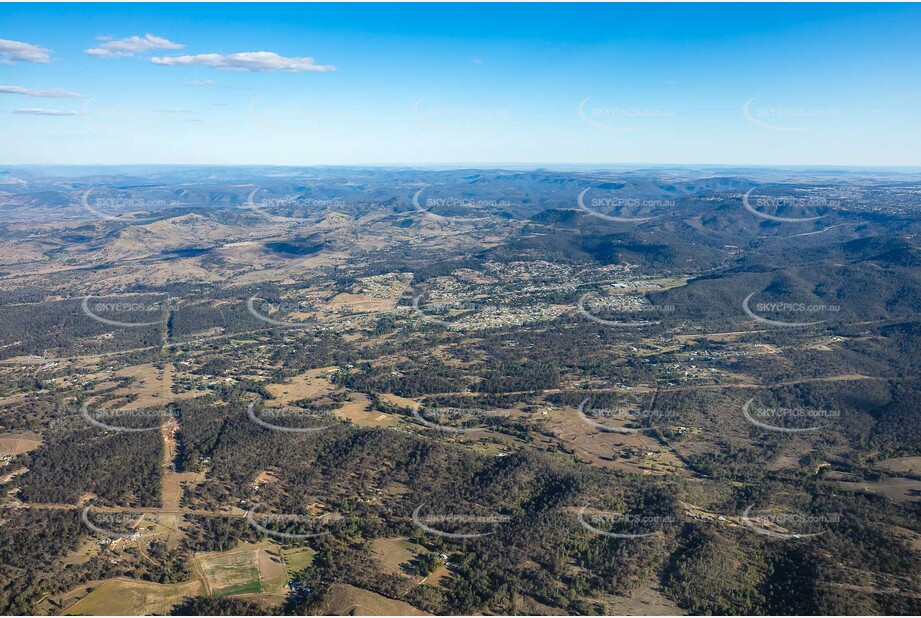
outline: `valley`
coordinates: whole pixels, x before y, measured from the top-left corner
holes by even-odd
[[[774,169],[553,170],[214,167],[204,180],[187,168],[169,166],[65,176],[55,169],[7,168],[0,205],[8,215],[0,226],[0,598],[5,613],[72,615],[203,613],[399,614],[917,613],[921,557],[921,431],[918,339],[921,290],[918,204],[905,197],[921,177]],[[760,194],[773,215],[803,222],[771,221],[745,208]],[[104,204],[162,204],[163,208],[98,210]],[[781,197],[829,196],[806,202]],[[413,199],[423,187],[433,201]]]

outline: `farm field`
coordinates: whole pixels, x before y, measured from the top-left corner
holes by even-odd
[[[272,406],[283,407],[301,399],[316,398],[330,391],[334,388],[327,379],[328,373],[336,369],[335,367],[326,367],[312,370],[293,377],[283,384],[269,384],[266,388],[274,398],[271,402]]]
[[[203,593],[203,585],[196,581],[185,583],[165,585],[122,578],[103,581],[91,592],[64,611],[64,615],[83,615],[106,616],[128,615],[132,616],[168,614],[173,606],[184,598]]]
[[[348,615],[361,616],[420,616],[429,615],[404,602],[390,599],[376,593],[346,584],[332,584],[322,609],[323,614],[344,616]]]
[[[913,457],[903,457],[888,459],[877,463],[875,466],[893,474],[908,474],[916,476],[921,476],[921,456],[915,456]]]
[[[289,576],[308,567],[312,564],[315,551],[308,547],[297,547],[299,548],[285,549],[281,550],[281,553],[285,568]]]
[[[248,594],[257,594],[263,592],[263,588],[259,561],[260,547],[245,545],[227,552],[199,554],[195,556],[198,571],[201,575],[206,589],[211,596],[228,596]]]
[[[0,455],[16,456],[37,449],[42,443],[41,435],[31,432],[8,433],[0,434]],[[4,460],[1,464],[6,464]]]
[[[383,538],[375,539],[373,546],[373,552],[381,563],[385,571],[397,575],[412,575],[412,563],[422,552],[426,551],[424,547],[411,542],[404,538]]]

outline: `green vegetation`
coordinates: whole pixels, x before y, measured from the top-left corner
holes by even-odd
[[[700,179],[680,186],[652,175],[630,191],[666,191],[677,203],[646,224],[629,226],[561,208],[589,180],[609,183],[606,175],[559,173],[512,174],[485,172],[481,184],[455,172],[317,170],[315,195],[337,195],[326,182],[354,198],[335,211],[311,211],[311,235],[282,230],[234,207],[261,172],[216,171],[225,192],[201,201],[223,206],[167,214],[156,226],[106,221],[38,229],[32,241],[16,226],[0,227],[0,243],[41,242],[43,280],[9,262],[16,275],[0,282],[0,395],[3,399],[0,528],[0,613],[62,613],[87,598],[89,582],[104,581],[109,592],[143,583],[147,596],[169,587],[169,607],[176,615],[318,614],[344,584],[436,614],[604,613],[614,598],[625,603],[649,592],[691,614],[918,614],[921,578],[918,469],[888,466],[887,459],[921,457],[921,349],[918,223],[876,186],[872,214],[857,203],[827,216],[843,221],[835,232],[794,237],[781,226],[757,221],[733,200],[753,183],[743,178]],[[422,177],[479,191],[484,187],[526,188],[536,197],[515,213],[449,234],[386,187],[418,185]],[[120,329],[85,316],[79,298],[95,288],[174,300],[159,325]],[[809,327],[777,328],[746,315],[741,301],[753,292],[762,303],[792,301],[841,306]],[[163,430],[124,433],[89,425],[78,412],[82,404],[162,411]],[[179,523],[144,536],[133,519],[117,530],[139,538],[108,538],[80,523],[85,506],[99,513],[173,514]],[[818,419],[789,413],[768,418],[779,432],[750,422],[743,411],[750,400],[759,410],[828,411]],[[288,178],[258,176],[266,193],[279,197],[307,190]],[[246,309],[253,296],[278,309],[271,317],[302,323],[298,329],[269,323]],[[379,539],[410,539],[412,550],[382,565]],[[602,298],[593,322],[575,308],[588,291]],[[152,184],[201,188],[165,170]],[[246,513],[266,516],[268,535],[248,523]],[[251,402],[258,418],[272,418],[282,432],[253,421],[247,411]],[[37,433],[30,450],[17,448],[17,434]],[[273,542],[268,561],[246,542]],[[427,320],[412,308],[417,296],[432,306]],[[611,326],[628,314],[648,324]],[[265,607],[233,597],[259,593]],[[774,522],[769,516],[793,513],[802,520]],[[70,270],[76,255],[92,263]],[[865,191],[843,182],[840,191]]]

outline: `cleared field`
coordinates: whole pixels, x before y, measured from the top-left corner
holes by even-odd
[[[245,595],[270,607],[282,603],[287,593],[287,574],[279,547],[270,543],[246,546],[227,552],[194,555],[193,563],[197,578],[193,581],[176,584],[164,585],[124,578],[115,578],[79,587],[58,599],[64,605],[77,599],[64,613],[70,615],[167,615],[172,606],[187,597],[196,595],[227,596]],[[65,564],[81,564],[100,551],[95,540],[86,544],[65,559]],[[308,564],[313,553],[308,549],[300,556],[293,557]],[[137,550],[143,554],[143,542],[137,541]]]
[[[292,401],[318,397],[331,391],[334,387],[326,378],[328,373],[337,367],[325,367],[311,370],[293,377],[283,384],[270,384],[266,385],[267,390],[272,394],[275,399],[271,400],[272,407],[279,407],[289,405]]]
[[[176,434],[179,429],[179,425],[175,418],[169,418],[166,424],[162,427],[161,432],[164,443],[163,462],[162,497],[164,509],[178,509],[182,496],[182,489],[179,475],[172,467],[177,454],[177,445]]]
[[[378,538],[373,541],[373,552],[381,564],[383,571],[389,573],[407,575],[411,574],[411,564],[417,556],[426,551],[422,546],[412,543],[402,537],[394,538]]]
[[[181,527],[183,520],[182,515],[162,513],[157,513],[147,516],[142,515],[136,529],[142,531],[145,536],[135,541],[140,552],[145,553],[146,544],[152,536],[161,541],[165,541],[168,547],[173,548],[179,545],[185,534]]]
[[[263,591],[259,567],[259,559],[258,554],[261,548],[251,545],[245,545],[240,548],[220,553],[196,554],[195,560],[208,590],[212,596],[228,596],[246,594],[257,594]]]
[[[291,575],[311,565],[315,554],[314,550],[308,547],[301,547],[288,550],[282,550],[281,554],[288,574]]]
[[[896,526],[892,526],[891,529],[894,535],[901,538],[915,551],[921,551],[921,533],[902,527]]]
[[[132,410],[162,406],[166,406],[171,401],[177,399],[188,399],[201,396],[200,392],[192,390],[177,394],[172,393],[173,379],[177,369],[171,364],[166,364],[162,371],[150,364],[142,364],[124,368],[116,372],[115,376],[131,378],[131,382],[126,386],[113,390],[111,394],[119,397],[138,396],[134,401],[127,402],[121,401],[116,404],[116,409]],[[104,390],[98,387],[98,391]],[[112,384],[106,382],[102,384]]]
[[[611,615],[652,616],[671,615],[686,615],[684,611],[663,595],[653,582],[648,587],[644,586],[638,588],[628,596],[608,595],[598,599],[604,606],[604,614]]]
[[[358,426],[365,427],[391,427],[400,424],[400,417],[396,415],[383,413],[376,410],[369,411],[365,408],[369,407],[370,401],[366,395],[362,393],[352,393],[351,398],[353,400],[345,403],[334,412],[338,417],[346,419]]]
[[[161,432],[164,443],[162,488],[161,486],[163,509],[179,510],[184,493],[184,485],[194,486],[204,481],[206,472],[177,472],[174,468],[173,463],[177,457],[178,447],[176,435],[181,428],[178,422],[175,418],[170,417],[164,425]],[[179,537],[171,537],[169,541],[174,542]]]
[[[358,588],[347,584],[332,584],[321,612],[326,615],[386,616],[417,616],[430,615],[404,602],[390,599],[376,593]]]
[[[547,616],[554,615],[559,615],[563,616],[567,615],[565,611],[542,603],[531,597],[523,594],[516,602],[515,615],[543,615]]]
[[[428,576],[420,581],[420,583],[424,583],[428,585],[437,587],[442,586],[445,581],[451,577],[451,571],[446,566],[442,564]]]
[[[904,474],[921,475],[921,457],[917,456],[903,457],[887,459],[878,463],[877,467],[891,473],[900,474]]]
[[[411,409],[416,405],[417,401],[389,393],[382,393],[380,396],[381,400],[387,403],[398,406]]]
[[[103,582],[87,595],[64,611],[63,615],[90,615],[105,616],[128,615],[136,616],[145,615],[168,615],[172,606],[182,601],[184,597],[202,594],[203,590],[200,582],[196,581],[166,585],[121,578],[115,578]]]
[[[42,444],[41,436],[32,432],[13,432],[9,433],[0,434],[0,455],[10,455],[14,456],[34,450]]]
[[[120,409],[131,410],[166,405],[169,401],[162,396],[169,392],[163,384],[163,373],[152,365],[146,364],[129,367],[120,370],[115,374],[120,377],[128,377],[133,379],[129,386],[116,390],[114,394],[127,396],[133,394],[138,396],[135,401],[124,404]]]
[[[571,449],[579,459],[600,467],[613,468],[646,474],[661,474],[684,471],[684,467],[680,460],[669,450],[663,447],[654,439],[642,432],[632,433],[620,433],[604,431],[591,425],[581,418],[575,408],[567,407],[550,411],[547,417],[547,425],[567,448]],[[627,424],[606,418],[602,424],[614,427]],[[630,454],[627,458],[620,457],[623,454]]]
[[[76,550],[62,559],[62,563],[66,565],[77,565],[86,563],[93,557],[100,553],[101,548],[96,537],[84,543]]]
[[[284,563],[279,548],[275,545],[261,548],[257,552],[257,560],[263,591],[267,594],[284,596],[286,592],[288,580]]]
[[[887,480],[873,481],[838,481],[838,485],[851,491],[872,493],[881,495],[895,502],[908,503],[921,501],[921,481],[904,478],[892,478]]]
[[[345,313],[364,313],[388,311],[394,308],[399,299],[399,295],[392,298],[380,298],[348,293],[340,293],[333,298],[327,303],[326,310]]]

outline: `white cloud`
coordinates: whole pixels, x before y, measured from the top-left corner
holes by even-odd
[[[86,54],[97,57],[114,58],[132,57],[137,53],[153,50],[170,50],[183,49],[184,45],[172,42],[167,39],[147,34],[142,37],[136,36],[115,40],[109,40],[101,45],[85,50]]]
[[[150,59],[153,64],[172,66],[206,66],[220,69],[259,72],[275,71],[296,72],[312,71],[317,72],[335,71],[336,67],[332,65],[316,65],[313,58],[305,57],[284,57],[272,52],[245,52],[226,55],[218,54],[204,54],[169,57],[154,57]]]
[[[50,62],[50,56],[51,50],[27,43],[12,40],[0,39],[0,64],[7,64],[13,62],[26,62],[45,63]]]
[[[36,115],[53,116],[75,116],[80,114],[80,112],[69,110],[56,110],[40,108],[27,108],[23,109],[15,109],[13,113],[16,114]]]
[[[216,82],[213,80],[204,80],[202,81],[187,81],[183,84],[187,86],[202,87],[213,86]]]
[[[27,96],[49,98],[85,98],[85,95],[58,89],[48,90],[43,90],[28,88],[17,86],[0,86],[0,93],[13,94],[18,94]]]

